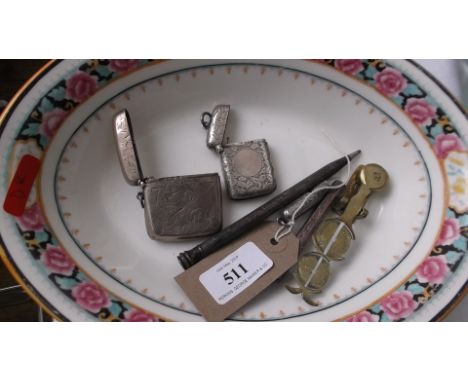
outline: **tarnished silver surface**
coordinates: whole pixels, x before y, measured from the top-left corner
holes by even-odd
[[[139,180],[143,179],[143,177],[134,141],[132,128],[130,118],[126,110],[125,110],[114,116],[114,134],[118,151],[118,155],[123,175],[127,183],[131,185],[138,185]]]
[[[204,174],[198,175],[172,177],[157,179],[148,183],[145,188],[145,218],[148,235],[154,239],[165,241],[174,241],[205,236],[216,233],[222,228],[222,206],[220,180],[218,174]]]
[[[298,198],[338,172],[341,169],[350,161],[360,154],[360,149],[344,157],[338,159],[330,163],[279,194],[271,198],[266,202],[240,219],[231,224],[218,233],[208,238],[201,243],[190,249],[179,254],[177,258],[184,269],[188,269],[192,266],[224,246],[228,244],[250,230],[255,228],[258,224],[273,214],[282,209]]]
[[[301,216],[308,211],[320,203],[320,202],[324,197],[331,189],[323,189],[313,193],[309,198],[309,192],[291,204],[285,209],[281,213],[279,218],[281,223],[287,223],[291,219],[293,214],[298,208],[302,203],[305,198],[306,200],[304,204],[296,214],[296,218]],[[338,180],[336,180],[331,183],[331,186],[337,186],[342,183]],[[324,187],[325,183],[318,185],[317,188]]]
[[[207,146],[210,148],[216,148],[223,145],[224,140],[224,136],[225,132],[230,109],[230,105],[217,105],[214,109],[211,115],[211,119],[208,127],[207,142]]]
[[[125,109],[114,117],[114,134],[118,150],[119,159],[125,180],[131,185],[139,185],[141,189],[137,196],[144,210],[147,233],[153,239],[171,241],[194,238],[214,234],[222,228],[222,209],[220,180],[218,174],[209,174],[182,176],[158,179],[143,176],[137,153],[129,114]]]
[[[269,149],[266,140],[261,139],[240,143],[236,143],[224,145],[221,155],[222,165],[226,186],[229,196],[233,199],[245,199],[272,193],[276,188],[276,182],[274,176],[274,170],[271,162]]]
[[[230,109],[230,105],[219,105],[214,108],[212,114],[204,112],[201,119],[202,125],[208,129],[207,146],[214,149],[221,154],[222,164],[227,191],[231,199],[244,199],[251,198],[271,193],[276,189],[276,182],[274,177],[274,173],[270,158],[270,154],[267,142],[263,139],[239,143],[224,144],[224,137]]]

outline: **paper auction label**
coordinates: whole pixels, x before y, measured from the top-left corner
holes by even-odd
[[[281,226],[275,222],[265,222],[202,260],[175,277],[176,281],[190,300],[207,321],[221,321],[230,316],[252,300],[269,286],[274,283],[297,262],[299,249],[299,241],[295,235],[286,235],[278,244],[270,241]]]
[[[199,280],[218,304],[223,305],[239,294],[251,285],[273,266],[273,261],[252,242],[248,242],[224,258],[199,276]]]

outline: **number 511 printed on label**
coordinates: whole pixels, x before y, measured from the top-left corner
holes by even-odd
[[[253,283],[273,266],[273,261],[267,256],[252,242],[247,242],[222,260],[200,275],[199,280],[216,302],[221,305],[226,303],[239,294]]]

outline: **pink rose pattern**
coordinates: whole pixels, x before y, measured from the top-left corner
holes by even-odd
[[[434,149],[436,154],[440,159],[444,159],[453,151],[463,151],[463,146],[462,142],[458,136],[452,133],[453,134],[442,134],[437,136],[435,140],[435,144]]]
[[[87,99],[94,94],[97,88],[97,83],[96,78],[83,71],[79,71],[66,81],[66,96],[74,101],[79,103],[83,102]]]
[[[108,294],[101,288],[92,282],[87,281],[77,284],[72,290],[72,295],[76,302],[81,306],[87,310],[93,313],[98,313],[101,309],[110,306],[110,300]]]
[[[54,100],[53,110],[40,110],[40,100],[32,112],[43,116],[39,132],[46,138],[52,137],[60,126],[67,114],[97,91],[98,87],[121,73],[125,73],[147,62],[143,60],[92,60],[82,65],[79,70],[66,80],[53,88],[47,96],[49,100]],[[425,130],[430,122],[438,124],[437,113],[441,119],[449,120],[442,110],[434,107],[432,98],[423,92],[419,95],[405,94],[406,89],[411,81],[399,72],[382,61],[370,60],[323,60],[324,64],[333,66],[346,74],[360,77],[364,81],[375,87],[383,94],[393,99],[419,125]],[[443,255],[429,257],[419,268],[417,272],[404,286],[368,311],[360,312],[347,320],[352,321],[371,321],[381,319],[382,314],[391,319],[403,319],[418,307],[410,292],[404,289],[408,283],[415,282],[416,277],[435,283],[441,281],[445,272],[447,277],[450,270],[447,257]],[[26,210],[23,216],[17,218],[19,230],[33,231],[42,237],[48,237],[46,244],[37,245],[38,236],[22,235],[31,253],[48,269],[65,277],[69,274],[72,260],[55,245],[54,238],[47,231],[37,205],[33,205]],[[111,314],[112,320],[127,320],[132,321],[151,320],[147,313],[135,309],[116,299],[111,300],[109,295],[92,282],[86,281],[87,277],[77,268],[78,275],[75,280],[84,280],[72,287],[72,297],[92,314],[102,313],[104,308],[109,315],[109,308],[114,300],[121,310]],[[434,149],[440,159],[444,159],[452,151],[465,150],[462,140],[451,131],[447,133],[441,128],[442,133],[434,134]],[[455,240],[461,229],[459,219],[448,219],[442,230],[439,245]],[[23,139],[29,135],[33,138],[34,130],[25,122],[18,139]],[[76,102],[64,110],[60,109],[67,99]],[[41,142],[43,150],[47,147],[48,140]],[[417,84],[411,82],[413,89],[417,89]],[[66,288],[56,283],[58,288],[65,290]],[[426,134],[431,138],[431,131]],[[63,94],[59,88],[64,88]],[[108,75],[110,69],[113,74]],[[452,258],[457,255],[452,253]]]
[[[71,276],[75,267],[75,264],[69,256],[63,252],[61,248],[55,247],[49,247],[41,254],[41,260],[48,269],[53,272],[64,275]]]
[[[350,75],[354,75],[364,69],[364,67],[362,63],[362,60],[356,59],[337,59],[336,61],[336,65],[338,69],[339,69],[345,73]]]
[[[381,91],[385,95],[391,97],[395,96],[407,86],[407,82],[403,75],[398,71],[392,68],[386,68],[375,76],[376,88]]]
[[[436,115],[435,108],[423,99],[415,98],[409,98],[406,103],[405,110],[409,115],[414,122],[419,125],[425,125],[432,121],[432,120]]]
[[[124,73],[129,71],[138,67],[138,60],[134,59],[111,59],[110,61],[109,68],[114,71],[120,73]]]
[[[427,257],[424,261],[419,267],[417,271],[417,279],[424,283],[441,284],[449,272],[449,269],[447,265],[446,257],[442,255],[440,256],[431,256]]]
[[[451,244],[460,237],[460,224],[458,220],[454,218],[447,218],[445,220],[440,233],[439,238],[436,245],[447,245]]]
[[[23,214],[17,218],[18,223],[20,224],[23,229],[30,231],[35,231],[43,229],[45,225],[43,216],[37,203],[34,204],[26,208]]]
[[[151,315],[140,310],[134,309],[129,311],[125,312],[125,321],[128,322],[156,322],[155,318]]]
[[[346,322],[374,322],[378,321],[378,316],[374,315],[367,311],[362,311],[346,319]]]
[[[408,291],[396,291],[389,296],[385,298],[381,301],[381,308],[387,315],[390,319],[395,320],[408,317],[416,308],[417,304],[413,298],[413,294]]]
[[[67,116],[68,112],[63,110],[59,108],[56,108],[51,111],[44,114],[42,118],[42,121],[40,129],[48,138],[52,138],[61,124]]]

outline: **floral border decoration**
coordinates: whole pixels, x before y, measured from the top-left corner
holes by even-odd
[[[31,206],[27,208],[24,214],[16,219],[18,230],[32,256],[48,274],[48,278],[68,297],[72,299],[89,313],[100,320],[107,321],[163,321],[153,315],[133,307],[117,298],[89,279],[78,267],[53,236],[45,221],[43,213],[35,201]],[[26,120],[17,136],[15,141],[29,141],[34,140],[43,153],[48,144],[69,114],[76,108],[112,80],[147,64],[152,60],[134,60],[112,59],[110,60],[91,60],[80,66],[78,70],[54,86],[37,104]]]
[[[117,298],[90,280],[76,265],[53,236],[38,205],[34,203],[26,211],[23,216],[16,218],[18,231],[25,241],[28,249],[33,257],[47,273],[50,280],[66,295],[96,318],[109,321],[162,321],[153,315],[135,308]],[[437,157],[443,162],[452,152],[466,152],[466,147],[447,115],[437,104],[434,99],[408,77],[382,60],[319,60],[320,62],[368,84],[399,106],[426,135]],[[453,208],[448,208],[444,225],[436,245],[414,274],[399,288],[376,304],[350,317],[346,321],[401,321],[408,317],[431,298],[460,264],[467,250],[468,234],[468,212],[459,213]],[[148,64],[151,60],[91,60],[79,67],[77,71],[58,83],[36,105],[16,137],[17,141],[35,140],[42,152],[70,112],[113,79]],[[459,193],[465,193],[465,182],[459,188]]]
[[[463,171],[454,171],[454,165],[445,163],[451,153],[462,152],[466,154],[466,147],[460,135],[445,112],[437,104],[434,98],[418,86],[415,82],[395,68],[380,60],[342,59],[344,60],[317,60],[345,74],[360,80],[371,86],[402,109],[421,130],[429,141],[435,154],[443,164],[443,168],[447,175],[463,175]],[[468,211],[458,212],[454,207],[448,206],[445,212],[445,218],[439,238],[431,252],[418,267],[415,274],[410,277],[405,283],[374,305],[347,318],[348,322],[367,321],[402,321],[419,309],[438,292],[449,277],[454,273],[461,263],[468,249]],[[457,194],[466,195],[466,180],[457,177],[458,185],[454,190]]]

